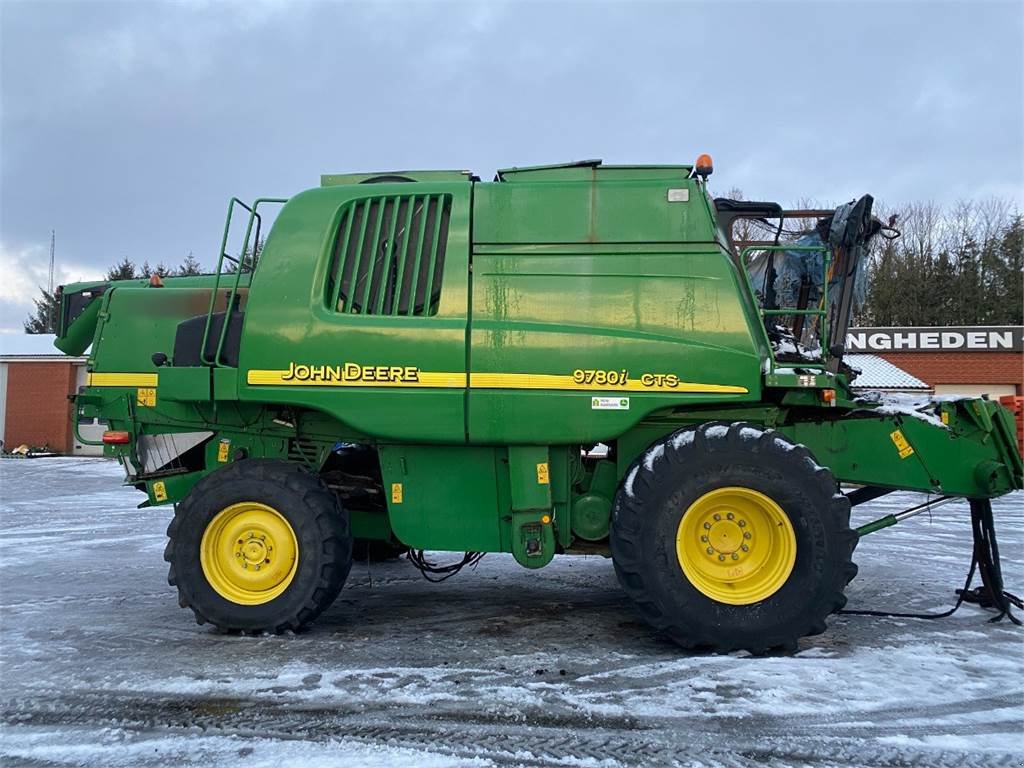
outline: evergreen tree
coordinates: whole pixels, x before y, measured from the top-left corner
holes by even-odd
[[[56,332],[57,322],[60,304],[59,296],[56,290],[52,292],[40,287],[41,296],[33,300],[35,305],[35,310],[23,323],[25,332],[29,334],[48,334]]]
[[[139,277],[137,273],[136,265],[125,256],[123,259],[108,270],[106,276],[106,280],[110,281],[121,280],[127,280]]]
[[[194,257],[192,252],[190,251],[182,263],[174,273],[179,276],[193,276],[203,274],[201,265]]]

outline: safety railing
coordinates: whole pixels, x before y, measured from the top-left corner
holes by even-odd
[[[282,204],[287,202],[287,198],[257,198],[251,207],[234,197],[230,199],[215,275],[206,322],[200,348],[200,359],[204,365],[219,366],[223,348],[229,329],[230,314],[234,306],[243,272],[251,272],[255,265],[262,226],[262,218],[258,211],[260,205],[271,204]],[[217,298],[225,261],[235,264],[234,279],[231,289],[228,294],[225,310],[225,317],[220,330],[216,347],[213,356],[207,356],[207,346],[213,323]],[[228,242],[235,206],[248,210],[249,215],[241,250],[237,258],[227,253]],[[250,252],[250,239],[255,224],[255,236],[251,253],[251,261],[247,262],[247,257]]]
[[[784,308],[766,308],[762,306],[759,310],[763,326],[765,318],[776,316],[809,316],[819,318],[820,326],[819,338],[822,357],[820,362],[809,361],[787,362],[783,367],[796,367],[810,369],[825,370],[827,365],[826,356],[829,336],[828,329],[828,291],[832,258],[831,250],[825,246],[767,245],[752,245],[742,249],[740,256],[744,276],[751,295],[757,301],[757,296],[747,268],[747,258],[749,253],[754,251],[819,252],[823,254],[822,263],[823,275],[821,296],[818,309]],[[769,340],[768,347],[769,351],[770,373],[774,373],[779,366],[774,349]]]

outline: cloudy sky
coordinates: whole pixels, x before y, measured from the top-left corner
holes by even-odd
[[[58,282],[94,277],[123,257],[177,265],[190,251],[208,268],[213,263],[228,197],[286,196],[318,183],[320,173],[413,168],[468,168],[487,178],[499,167],[598,157],[608,162],[680,163],[707,151],[715,157],[714,191],[740,187],[749,199],[840,201],[867,191],[888,202],[1002,196],[1024,207],[1024,5],[1020,2],[826,2],[526,3],[272,2],[1,2],[0,7],[0,132],[0,330],[18,330],[47,271],[50,230],[56,229]]]

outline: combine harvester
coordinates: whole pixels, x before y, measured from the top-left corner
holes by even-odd
[[[647,622],[685,647],[763,652],[824,631],[827,617],[843,607],[859,537],[957,497],[971,499],[976,557],[987,598],[1006,612],[989,500],[1023,486],[1012,415],[986,398],[930,402],[912,408],[855,398],[842,344],[862,285],[868,244],[888,231],[872,214],[870,196],[828,211],[784,211],[776,204],[711,199],[706,188],[712,161],[703,155],[694,166],[605,166],[599,161],[503,170],[488,184],[466,172],[433,171],[324,176],[321,185],[289,199],[231,200],[216,275],[64,286],[57,347],[79,355],[91,345],[88,384],[76,398],[76,413],[109,422],[103,441],[151,505],[175,504],[165,556],[182,605],[221,629],[248,632],[295,630],[315,619],[338,595],[358,548],[361,557],[403,552],[428,576],[443,577],[489,552],[508,552],[525,568],[541,568],[557,554],[610,554],[621,584]],[[901,488],[934,495],[931,503],[852,529],[850,508]],[[281,204],[257,263],[226,253],[233,219],[246,223],[241,255],[263,241],[267,208]],[[438,566],[423,555],[426,549],[466,553],[454,565]],[[768,230],[768,237],[742,239],[735,233]]]

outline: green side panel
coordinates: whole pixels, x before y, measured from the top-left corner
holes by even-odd
[[[385,541],[391,539],[393,532],[390,526],[388,518],[385,514],[378,512],[372,512],[361,510],[349,510],[351,528],[353,537],[361,539]]]
[[[502,443],[586,443],[614,438],[654,411],[699,403],[757,401],[761,394],[761,359],[754,320],[743,310],[739,277],[732,261],[717,246],[513,246],[479,249],[474,255],[471,337],[471,385],[468,426],[471,441]],[[594,402],[594,397],[620,397],[621,403]]]
[[[191,401],[209,401],[211,393],[211,376],[210,369],[206,367],[182,367],[164,366],[157,370],[159,374],[158,400]]]
[[[543,446],[513,446],[508,448],[508,460],[511,485],[512,511],[543,510],[550,510],[552,506],[551,479],[550,464],[547,447]]]
[[[388,498],[390,523],[398,539],[412,548],[458,551],[501,551],[496,463],[505,458],[505,450],[491,447],[381,445],[379,450],[385,493]]]
[[[216,368],[212,370],[213,380],[213,391],[214,399],[221,400],[226,400],[237,399],[238,395],[238,370],[235,368]]]
[[[280,212],[268,238],[255,274],[241,342],[239,372],[240,400],[305,407],[320,410],[355,430],[384,439],[464,443],[465,439],[465,395],[470,196],[473,184],[438,182],[330,186],[306,191],[290,199]],[[336,312],[326,297],[334,246],[340,234],[343,215],[352,202],[378,196],[412,195],[450,195],[451,209],[439,307],[434,315],[411,316]],[[438,374],[434,386],[420,387],[328,385],[321,381],[261,383],[259,371],[288,372],[292,365],[343,367],[347,364],[373,368],[413,368],[422,373]],[[395,234],[384,233],[382,242],[391,243],[403,236],[404,223],[397,224]]]
[[[93,342],[91,357],[93,372],[157,373],[151,358],[153,354],[159,352],[172,356],[176,331],[179,322],[208,312],[210,297],[210,288],[113,287],[104,297]],[[218,296],[217,311],[224,310],[224,298]],[[243,301],[247,291],[242,290]]]
[[[704,194],[695,181],[681,178],[670,181],[570,181],[535,184],[496,183],[476,185],[473,220],[475,244],[562,243],[713,242],[716,230]],[[686,201],[675,202],[668,200],[670,190],[685,190]]]
[[[692,165],[603,165],[601,160],[586,160],[569,163],[534,166],[516,167],[498,170],[497,177],[507,183],[565,181],[599,181],[603,183],[609,181],[670,181],[674,183],[688,178]]]

